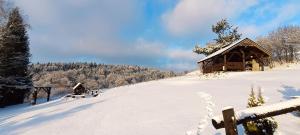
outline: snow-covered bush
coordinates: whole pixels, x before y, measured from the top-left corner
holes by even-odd
[[[250,135],[273,135],[276,130],[278,126],[277,122],[271,117],[267,117],[269,118],[265,118],[257,120],[244,123],[243,124],[244,130],[245,128],[245,134]],[[251,92],[248,99],[248,103],[247,107],[249,108],[263,105],[265,102],[261,92],[261,88],[258,89],[258,93],[257,97],[255,97],[255,93],[252,86]]]

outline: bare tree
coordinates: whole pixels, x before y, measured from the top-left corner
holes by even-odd
[[[298,52],[299,52],[300,48],[300,27],[298,26],[287,26],[283,27],[280,27],[275,30],[271,32],[265,37],[261,37],[257,38],[257,42],[265,47],[271,51],[273,55],[273,60],[281,62],[292,62],[296,60]]]

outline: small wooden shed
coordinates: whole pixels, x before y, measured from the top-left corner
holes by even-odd
[[[255,42],[248,38],[246,38],[235,42],[209,55],[203,59],[199,61],[198,60],[198,64],[202,73],[209,73],[217,71],[243,71],[248,70],[257,71],[261,70],[262,71],[264,70],[264,66],[267,66],[269,63],[271,55],[271,52],[270,52]]]
[[[82,83],[77,83],[73,88],[73,94],[76,95],[81,95],[87,92],[86,91],[86,90]]]

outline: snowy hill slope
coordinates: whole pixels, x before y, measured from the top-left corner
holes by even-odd
[[[99,96],[94,98],[78,99],[69,99],[63,98],[44,104],[27,107],[23,105],[0,109],[0,134],[6,134],[11,135],[15,134],[36,135],[68,135],[66,134],[79,135],[85,134],[92,135],[170,135],[199,134],[207,135],[214,134],[224,134],[224,130],[215,130],[210,122],[213,115],[220,115],[223,107],[231,105],[237,110],[245,108],[250,91],[251,85],[262,87],[264,96],[266,96],[267,104],[276,103],[285,100],[294,95],[300,95],[300,67],[299,65],[294,68],[273,70],[262,72],[238,72],[222,74],[212,77],[199,77],[197,73],[193,73],[185,76],[162,80],[143,83],[111,89]],[[295,135],[300,134],[300,118],[292,114],[286,114],[274,118],[279,122],[279,133],[286,135]]]

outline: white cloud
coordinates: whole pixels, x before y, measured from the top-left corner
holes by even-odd
[[[135,64],[147,66],[152,66],[177,70],[186,70],[196,68],[196,61],[203,57],[192,52],[191,48],[181,49],[174,49],[172,46],[157,40],[147,40],[148,37],[126,40],[120,36],[120,32],[128,25],[132,25],[145,17],[141,16],[144,12],[143,5],[146,3],[136,0],[62,0],[14,0],[15,4],[21,7],[27,17],[32,29],[29,32],[32,52],[34,61],[40,61],[63,60],[76,61],[81,60],[88,61],[90,60],[113,64]],[[299,11],[299,4],[290,3],[288,2],[281,6],[273,6],[277,4],[266,2],[266,5],[256,7],[259,0],[165,0],[157,0],[158,3],[166,5],[168,10],[175,3],[175,7],[161,15],[162,23],[166,30],[173,35],[189,37],[195,34],[199,37],[204,38],[212,34],[210,29],[212,24],[222,18],[226,18],[233,20],[251,7],[255,6],[256,18],[250,18],[246,21],[240,22],[236,22],[239,26],[240,31],[246,36],[257,35],[266,30],[271,30],[298,15]],[[265,11],[277,15],[268,21],[262,23],[256,24],[256,20],[265,15]]]
[[[163,22],[166,28],[171,34],[179,36],[184,35],[192,34],[196,33],[202,35],[207,35],[210,31],[211,25],[222,18],[230,18],[234,17],[238,15],[245,10],[256,3],[256,0],[200,0],[180,0],[174,9],[164,14],[162,17]]]
[[[87,1],[83,0],[67,0],[63,1],[59,0],[14,0],[15,5],[19,6],[26,16],[28,16],[28,20],[31,27],[29,34],[33,56],[33,60],[41,60],[40,56],[44,59],[56,57],[61,57],[57,59],[71,58],[72,57],[76,59],[76,55],[95,56],[101,58],[112,58],[121,59],[126,58],[133,51],[142,50],[143,47],[146,49],[152,49],[147,46],[136,46],[134,42],[131,46],[128,42],[124,42],[119,36],[122,29],[138,20],[140,13],[138,12],[140,8],[138,0],[125,0],[121,1],[117,0],[91,0]],[[148,55],[147,53],[141,54],[139,55]],[[111,59],[105,60],[110,61]]]
[[[113,61],[115,60],[113,59],[118,59],[118,61],[123,60],[125,61],[123,62],[127,62],[129,61],[125,59],[130,59],[131,57],[133,62],[137,59],[145,59],[145,61],[151,59],[155,58],[159,58],[165,55],[165,45],[161,43],[157,42],[153,42],[147,41],[143,39],[137,39],[134,44],[133,42],[132,44],[116,41],[109,40],[105,42],[103,39],[100,43],[97,39],[92,39],[88,38],[90,39],[84,39],[79,42],[79,44],[75,44],[74,47],[76,47],[76,51],[71,53],[77,54],[88,55],[92,55],[101,57],[105,57]]]
[[[251,37],[256,38],[254,37],[262,36],[262,34],[266,34],[271,31],[283,25],[293,25],[293,22],[288,22],[295,17],[299,16],[300,8],[297,3],[288,3],[278,6],[277,4],[277,6],[273,3],[263,5],[259,8],[252,12],[256,13],[255,19],[259,21],[262,18],[266,17],[270,17],[271,18],[266,21],[257,23],[255,22],[249,23],[251,22],[243,22],[243,23],[239,25],[242,27],[239,27],[241,32],[246,37]],[[265,16],[263,15],[267,13],[270,13],[274,15],[272,16]]]
[[[60,12],[57,12],[56,8],[53,2],[48,0],[14,0],[15,5],[16,5],[22,8],[20,9],[25,12],[26,16],[27,14],[29,18],[29,23],[32,24],[32,23],[39,24],[49,25],[51,23],[58,21],[59,19],[57,15]]]
[[[204,56],[196,54],[197,53],[192,52],[192,50],[188,49],[170,49],[165,53],[167,54],[169,59],[170,59],[170,63],[166,65],[166,68],[175,70],[177,71],[181,71],[195,69],[197,68],[197,61],[204,57]]]
[[[250,38],[254,36],[256,36],[260,34],[261,34],[259,28],[258,30],[258,26],[254,25],[247,25],[245,26],[239,27],[239,30],[241,34],[242,32],[242,36],[245,37],[250,37]]]
[[[186,71],[197,70],[197,65],[194,61],[194,63],[188,62],[179,62],[175,63],[170,63],[165,66],[166,69],[172,69],[174,71]]]
[[[196,53],[192,52],[192,50],[176,49],[172,49],[170,50],[169,50],[168,54],[169,58],[176,60],[183,60],[196,61],[198,59],[198,55]]]

